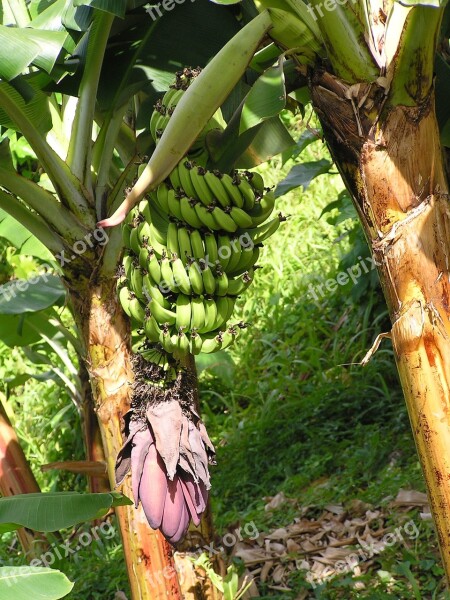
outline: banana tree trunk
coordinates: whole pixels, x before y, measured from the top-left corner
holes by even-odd
[[[129,348],[130,332],[122,311],[118,305],[114,279],[109,279],[96,284],[81,284],[74,279],[68,283],[75,317],[86,348],[86,362],[91,381],[94,402],[105,452],[111,489],[115,488],[115,461],[122,444],[122,418],[130,406],[130,383],[133,379]],[[180,591],[171,548],[160,533],[150,528],[141,507],[127,506],[116,509],[121,532],[133,600],[181,599]],[[127,496],[133,498],[129,476],[120,490]]]
[[[432,92],[418,107],[388,106],[385,96],[376,85],[361,85],[356,95],[351,93],[345,83],[326,73],[315,78],[311,89],[314,104],[324,129],[324,135],[337,165],[352,196],[377,265],[392,324],[391,334],[397,366],[424,475],[446,573],[450,581],[450,291],[449,275],[450,253],[450,220],[448,188],[434,109],[434,98]]]

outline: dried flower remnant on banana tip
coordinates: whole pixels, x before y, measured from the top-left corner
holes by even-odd
[[[214,463],[215,451],[202,422],[192,405],[191,398],[180,396],[184,379],[181,375],[172,389],[162,392],[153,386],[148,386],[147,393],[142,394],[145,383],[140,381],[134,391],[140,391],[139,398],[135,393],[130,410],[125,416],[125,442],[118,456],[116,466],[116,480],[119,485],[131,468],[132,488],[136,507],[141,502],[150,526],[161,531],[168,541],[174,544],[183,539],[191,519],[197,527],[206,507],[210,483],[208,465]]]

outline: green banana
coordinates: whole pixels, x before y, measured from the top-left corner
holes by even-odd
[[[212,214],[216,224],[216,228],[220,230],[220,229],[230,233],[234,233],[238,228],[238,226],[231,216],[220,207],[216,206]]]
[[[282,221],[286,220],[281,213],[273,219],[256,228],[248,230],[248,234],[255,245],[256,245],[261,243],[273,234],[279,227]]]
[[[208,208],[204,206],[200,201],[195,206],[195,210],[200,221],[202,222],[203,226],[211,230],[215,230],[218,229],[216,222],[213,216],[213,212],[215,209],[215,205],[211,204]]]
[[[222,335],[222,343],[221,350],[225,349],[231,345],[232,344],[233,344],[238,334],[238,331],[236,327],[229,327]]]
[[[244,207],[244,199],[239,189],[237,184],[231,176],[227,174],[222,174],[221,181],[222,185],[226,190],[231,201],[233,205],[241,209]]]
[[[210,172],[212,171],[206,171],[204,175],[204,179],[215,199],[219,202],[221,206],[225,208],[231,205],[231,201],[227,192],[221,181],[222,174],[218,171]]]
[[[193,355],[197,355],[201,352],[202,346],[203,341],[201,336],[198,332],[194,331],[192,331],[190,335],[190,350]]]
[[[218,259],[222,268],[226,270],[231,258],[233,251],[231,244],[231,240],[229,235],[225,234],[219,233],[217,237],[218,255]]]
[[[217,241],[214,233],[206,232],[203,237],[205,245],[205,258],[207,258],[210,263],[215,264],[219,259]]]
[[[122,230],[122,241],[125,248],[131,249],[131,243],[130,239],[131,235],[131,232],[133,228],[131,224],[127,223],[123,225]]]
[[[191,178],[191,171],[193,167],[192,163],[186,160],[182,160],[177,166],[178,174],[180,180],[181,186],[185,193],[189,198],[196,198],[196,191],[193,185]]]
[[[204,286],[203,279],[200,266],[198,262],[192,259],[191,259],[189,263],[189,277],[190,283],[193,293],[199,295],[203,294],[204,290]]]
[[[129,302],[129,309],[131,318],[135,320],[138,324],[142,324],[145,318],[145,310],[140,301],[137,297],[132,295],[132,296]]]
[[[255,205],[253,209],[248,213],[251,218],[253,224],[252,227],[255,227],[261,224],[269,218],[272,213],[274,209],[275,203],[275,196],[273,192],[268,192]]]
[[[204,306],[203,301],[200,297],[191,297],[191,322],[190,326],[191,330],[193,329],[198,330],[204,327],[206,315]]]
[[[203,328],[199,329],[199,333],[209,332],[215,329],[215,325],[217,318],[218,310],[216,302],[213,298],[204,298],[203,302],[205,307],[205,324]]]
[[[169,214],[169,210],[168,197],[169,189],[167,185],[163,182],[157,187],[156,193],[157,203],[161,210],[167,214]]]
[[[166,324],[171,325],[175,325],[177,316],[176,313],[170,310],[165,308],[154,299],[152,298],[149,306],[151,314],[156,320],[156,322],[160,325]]]
[[[172,261],[172,270],[175,283],[179,289],[182,293],[187,295],[191,295],[192,289],[189,276],[186,270],[186,268],[181,259],[175,256]]]
[[[234,309],[234,306],[236,301],[236,297],[224,296],[217,298],[216,302],[217,308],[217,313],[216,320],[214,324],[214,329],[218,329],[224,326],[227,322],[231,316]]]
[[[182,218],[187,224],[194,228],[202,228],[203,224],[199,218],[194,207],[199,202],[195,199],[184,196],[180,200],[180,206]]]
[[[178,340],[176,352],[180,357],[182,357],[188,354],[190,349],[189,339],[188,338],[181,328],[178,334]]]
[[[122,264],[124,268],[124,272],[127,279],[130,280],[131,278],[132,269],[134,268],[134,257],[129,254],[125,254],[122,260]]]
[[[189,259],[193,254],[190,238],[189,231],[184,227],[178,227],[178,243],[180,251],[180,257],[184,265],[188,264]]]
[[[139,227],[136,227],[131,230],[130,235],[130,246],[132,251],[138,256],[140,251],[141,243],[139,239]]]
[[[242,274],[256,264],[260,254],[260,246],[253,246],[255,247],[243,249],[240,260],[238,264],[235,268],[226,272],[229,277],[236,277]]]
[[[190,170],[190,176],[192,184],[195,190],[195,197],[199,199],[205,206],[209,206],[214,200],[214,196],[210,188],[205,181],[205,177],[206,169],[197,166]]]
[[[122,307],[127,316],[131,318],[130,305],[131,298],[131,294],[129,288],[125,285],[124,285],[120,288],[119,293],[119,300]]]
[[[263,177],[259,173],[254,171],[253,172],[247,171],[244,174],[248,179],[251,185],[254,189],[259,195],[263,195],[265,191],[264,182]]]
[[[238,206],[233,206],[228,213],[235,223],[236,223],[237,227],[242,229],[245,228],[254,227],[253,222],[251,217],[243,209],[236,207]]]
[[[177,342],[176,338],[174,341],[173,336],[172,336],[169,329],[166,328],[162,330],[162,336],[160,336],[160,340],[161,344],[165,350],[169,353],[173,353],[174,351],[177,347]]]
[[[179,294],[177,298],[176,305],[176,325],[177,329],[183,328],[184,329],[189,328],[191,321],[191,306],[190,297],[183,294]]]
[[[207,334],[202,334],[202,347],[201,351],[204,353],[212,353],[217,351],[221,349],[222,345],[222,335],[220,331],[219,333]]]
[[[148,258],[147,269],[150,275],[154,282],[158,285],[161,283],[162,279],[161,268],[161,264],[158,259],[154,251],[152,250],[148,252]]]
[[[160,338],[161,334],[161,330],[154,316],[149,314],[144,321],[144,332],[147,338],[152,342],[158,342]]]
[[[198,229],[193,229],[190,233],[190,241],[192,250],[192,254],[193,258],[197,260],[197,261],[201,259],[205,259],[205,249],[203,243],[203,238],[201,234]]]
[[[242,254],[244,252],[244,248],[240,242],[238,237],[235,237],[230,240],[230,247],[232,251],[231,255],[225,268],[227,274],[231,273],[236,269],[241,260]]]
[[[163,256],[160,262],[161,268],[161,281],[159,282],[160,290],[164,293],[165,290],[173,292],[177,292],[179,291],[178,287],[175,283],[170,259],[166,256]]]
[[[216,287],[216,281],[213,273],[211,269],[204,259],[200,259],[199,263],[201,270],[201,276],[202,276],[204,292],[209,295],[213,295],[215,291]]]
[[[171,255],[175,254],[180,257],[180,249],[178,239],[178,227],[175,222],[171,221],[169,224],[167,232],[167,248]]]
[[[159,304],[164,308],[169,309],[171,305],[170,304],[166,297],[161,291],[158,286],[154,283],[149,274],[143,276],[143,291],[147,299],[148,304],[152,299]]]
[[[246,271],[241,277],[234,279],[230,279],[228,286],[228,292],[227,290],[228,295],[235,296],[239,295],[244,292],[253,280],[253,276],[254,272],[252,268],[250,271]]]
[[[244,209],[248,211],[252,210],[255,204],[255,193],[253,189],[247,180],[245,176],[240,174],[236,173],[234,177],[234,181],[242,195],[244,199]]]
[[[222,267],[216,267],[216,296],[223,296],[227,295],[229,282],[226,274]]]
[[[140,267],[132,268],[131,274],[130,285],[131,289],[140,301],[145,301],[145,296],[143,292],[143,276]]]
[[[175,192],[183,188],[182,187],[178,169],[174,168],[170,173],[169,176],[169,180],[171,185]]]
[[[181,212],[180,201],[174,189],[170,189],[167,196],[168,204],[168,214],[177,219],[182,221],[182,216]]]

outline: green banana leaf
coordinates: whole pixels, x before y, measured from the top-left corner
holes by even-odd
[[[278,62],[277,66],[271,67],[263,73],[252,87],[245,100],[242,110],[239,131],[240,135],[249,129],[268,119],[277,115],[285,108],[286,102],[286,96],[285,81],[283,67],[283,59],[281,58]]]
[[[320,159],[322,160],[311,162],[307,162],[296,165],[292,168],[287,177],[278,184],[275,190],[275,197],[279,197],[298,187],[302,186],[304,192],[315,177],[327,173],[332,165],[332,163],[325,159]]]
[[[3,600],[57,600],[69,594],[73,588],[74,584],[60,571],[44,567],[38,567],[22,566],[20,567],[0,567],[0,598]]]
[[[24,494],[0,499],[0,533],[16,530],[21,527],[26,527],[35,531],[50,532],[70,527],[76,524],[98,518],[106,514],[111,507],[129,505],[134,504],[127,497],[115,492],[92,494],[85,494],[74,492],[52,492],[50,493]]]
[[[54,261],[54,257],[44,245],[19,222],[0,208],[0,238],[6,239],[10,244],[18,249],[21,253],[36,257],[44,261]]]
[[[0,286],[0,314],[9,315],[37,312],[47,308],[63,301],[66,295],[66,291],[59,277],[45,273],[28,280],[14,280]]]

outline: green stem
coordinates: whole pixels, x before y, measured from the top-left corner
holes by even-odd
[[[112,161],[118,135],[123,121],[123,117],[127,108],[126,103],[121,109],[117,111],[112,119],[105,122],[102,126],[98,137],[94,145],[93,160],[94,170],[97,170],[97,182],[95,187],[96,203],[96,210],[97,218],[100,219],[104,217],[103,211],[105,207],[104,199],[108,191]]]
[[[14,100],[13,96],[7,91],[10,86],[4,82],[0,86],[0,105],[8,115],[28,141],[52,182],[57,194],[63,204],[71,209],[76,216],[80,219],[82,223],[90,227],[95,225],[93,217],[90,213],[87,202],[81,190],[81,185],[67,165],[50,146]]]
[[[82,238],[86,235],[87,231],[75,217],[50,193],[32,181],[10,170],[6,169],[0,167],[0,176],[1,186],[22,200],[42,217],[50,227],[67,240],[74,241]]]
[[[26,207],[14,196],[4,191],[0,190],[0,207],[23,225],[45,245],[49,250],[55,254],[62,252],[65,248],[61,239],[51,230],[40,216],[32,212]]]
[[[73,126],[73,134],[70,139],[67,162],[73,172],[84,184],[87,189],[92,189],[91,176],[92,134],[98,85],[106,47],[114,15],[101,11],[97,11],[94,16],[90,31],[85,65],[79,92],[79,96]]]
[[[320,28],[327,50],[328,58],[333,68],[335,75],[352,84],[364,81],[375,81],[380,73],[379,67],[367,44],[365,37],[367,33],[365,25],[353,11],[351,3],[341,4],[336,2],[332,3],[332,9],[327,9],[323,0],[310,0],[310,11]]]
[[[428,98],[433,84],[435,55],[444,9],[426,6],[407,7],[396,5],[387,26],[386,34],[387,38],[391,32],[394,37],[398,22],[403,25],[399,41],[387,70],[387,76],[391,83],[390,91],[387,103],[388,106],[415,106],[419,105]]]

